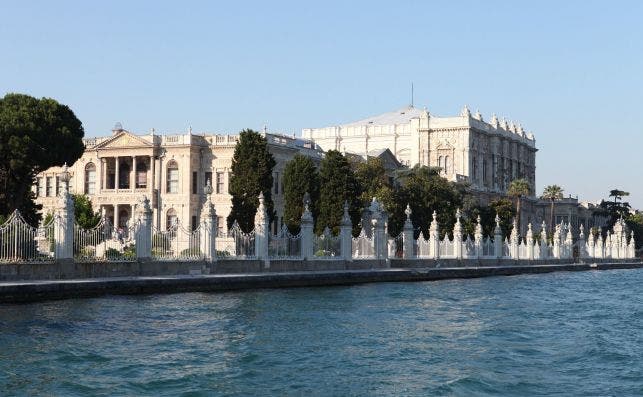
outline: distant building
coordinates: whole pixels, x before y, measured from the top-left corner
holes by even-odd
[[[400,162],[410,167],[418,164],[442,168],[442,175],[453,181],[468,181],[474,189],[487,192],[504,193],[512,179],[526,178],[531,186],[535,186],[535,156],[537,150],[533,134],[525,132],[521,126],[503,120],[499,122],[494,114],[490,122],[485,122],[479,112],[473,115],[466,106],[458,116],[440,117],[430,115],[428,111],[409,106],[395,111],[378,115],[354,122],[329,127],[302,129],[302,137],[315,141],[323,150],[336,150],[361,154],[365,157],[377,150],[389,149]]]
[[[150,200],[153,212],[153,226],[164,230],[178,220],[187,228],[197,226],[204,197],[204,187],[209,179],[213,188],[213,200],[219,219],[219,229],[225,231],[226,219],[231,209],[231,197],[228,193],[228,186],[231,170],[231,163],[238,136],[234,135],[197,135],[192,133],[173,135],[158,135],[153,132],[146,135],[135,135],[117,125],[110,136],[85,139],[85,153],[68,169],[72,175],[70,186],[71,192],[88,195],[96,211],[102,212],[114,226],[126,228],[140,197],[145,194]],[[273,173],[274,184],[272,192],[277,217],[272,228],[283,225],[283,172],[286,162],[298,153],[311,157],[318,163],[323,153],[313,142],[295,137],[264,132],[269,150],[277,161]],[[35,189],[37,196],[36,202],[43,205],[43,213],[51,212],[55,206],[55,198],[62,187],[57,178],[62,168],[52,167],[38,175]]]

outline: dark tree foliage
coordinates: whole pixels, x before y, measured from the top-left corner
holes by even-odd
[[[88,229],[92,228],[100,222],[101,216],[98,212],[94,212],[91,201],[86,195],[78,194],[73,194],[72,197],[74,204],[74,213],[76,221],[81,228]]]
[[[310,201],[309,208],[316,221],[319,213],[318,209],[319,203],[319,173],[313,161],[308,157],[297,154],[286,165],[284,171],[284,221],[292,233],[298,233],[300,224],[301,216],[303,212],[303,202],[304,196],[307,192]]]
[[[37,212],[40,208],[33,202],[34,196],[31,190],[36,174],[53,166],[62,166],[65,162],[71,165],[81,156],[84,150],[82,139],[84,132],[82,125],[69,107],[49,98],[38,99],[27,95],[17,94],[6,94],[0,101],[0,215],[6,216],[17,208],[26,220],[34,225],[39,219]]]
[[[427,238],[429,234],[429,225],[432,220],[432,213],[436,210],[441,236],[452,232],[455,221],[455,211],[463,206],[463,188],[457,184],[449,181],[439,175],[439,169],[417,165],[401,175],[399,179],[404,191],[404,196],[412,209],[411,220],[416,230],[415,237],[419,235],[420,230]],[[406,203],[400,203],[405,207]]]
[[[516,210],[511,200],[502,198],[491,202],[489,207],[492,209],[492,217],[491,221],[487,216],[486,220],[483,219],[483,229],[489,230],[489,234],[493,234],[493,229],[495,229],[495,215],[498,214],[502,231],[503,237],[504,238],[510,235],[513,227],[513,220],[516,215]]]
[[[354,169],[355,177],[357,181],[360,193],[360,199],[363,208],[368,208],[373,197],[375,197],[381,200],[383,195],[388,193],[390,186],[382,160],[378,158],[370,158],[366,161],[355,164]]]
[[[229,191],[232,197],[232,208],[227,220],[227,224],[230,228],[236,219],[243,232],[250,232],[254,227],[254,219],[259,203],[258,197],[260,192],[264,192],[265,204],[271,221],[274,217],[274,206],[271,194],[273,179],[272,171],[275,165],[275,160],[268,150],[266,138],[249,128],[240,132],[239,140],[235,148],[231,166],[232,174],[230,178]]]
[[[349,162],[339,151],[332,150],[327,152],[321,162],[320,169],[320,186],[319,215],[315,229],[319,235],[327,225],[337,233],[343,214],[343,206],[345,201],[349,201],[349,212],[353,225],[353,233],[359,232],[360,227],[361,204],[359,198],[358,186],[353,171]]]

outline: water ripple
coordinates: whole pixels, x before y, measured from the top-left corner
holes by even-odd
[[[284,289],[209,294],[203,293],[114,297],[0,306],[0,389],[3,395],[182,395],[189,396],[212,395],[239,396],[257,395],[356,396],[403,395],[471,396],[526,395],[540,396],[643,395],[643,296],[639,287],[643,279],[643,270],[617,270],[601,272],[561,273],[433,282],[371,284],[343,287]]]

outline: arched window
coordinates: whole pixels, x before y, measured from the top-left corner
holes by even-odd
[[[439,156],[438,163],[438,167],[440,167],[442,169],[441,172],[445,172],[444,165],[444,158],[443,156]]]
[[[167,168],[167,193],[179,193],[179,173],[178,164],[174,161],[169,161]]]
[[[449,174],[451,173],[451,169],[450,158],[449,156],[445,156],[444,161],[444,167],[445,173]]]
[[[96,166],[91,162],[86,165],[85,170],[85,188],[84,190],[85,194],[92,195],[96,194]]]
[[[172,208],[171,208],[167,211],[166,218],[166,230],[170,230],[170,229],[178,224],[178,218],[176,210]]]

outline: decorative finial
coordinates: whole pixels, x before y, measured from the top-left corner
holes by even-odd
[[[188,134],[191,135],[192,135],[192,129],[191,124],[189,127]]]
[[[464,117],[470,117],[471,115],[471,113],[467,105],[465,104],[461,112],[461,116]]]
[[[483,121],[483,117],[479,110],[477,109],[475,114],[474,117],[476,120]]]
[[[407,204],[405,211],[404,211],[406,215],[406,218],[407,220],[410,219],[410,216],[412,212],[409,204]]]

